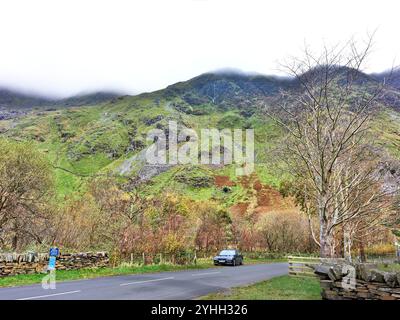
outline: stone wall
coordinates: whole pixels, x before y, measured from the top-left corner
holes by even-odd
[[[332,300],[400,300],[400,272],[387,272],[376,269],[377,265],[369,264],[347,265],[347,266],[335,264],[322,264],[314,268],[315,272],[320,279],[322,292],[321,293],[323,299]],[[349,269],[354,268],[353,276],[349,277]]]
[[[47,267],[49,258],[48,254],[30,252],[25,254],[9,253],[0,253],[0,277],[21,274],[28,274],[39,273],[45,271]],[[71,270],[85,268],[93,268],[109,266],[109,257],[107,252],[88,252],[84,253],[61,253],[59,257],[57,257],[56,268],[58,270]]]

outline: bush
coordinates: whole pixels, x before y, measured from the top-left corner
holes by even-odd
[[[382,256],[395,255],[395,246],[391,243],[383,243],[381,244],[376,244],[365,248],[364,251],[367,256]]]
[[[295,252],[311,252],[316,250],[316,246],[312,239],[310,239],[309,223],[307,218],[299,212],[293,211],[277,211],[275,212],[270,212],[264,215],[257,223],[256,227],[260,237],[260,242],[266,247],[269,252],[278,252],[282,253]]]

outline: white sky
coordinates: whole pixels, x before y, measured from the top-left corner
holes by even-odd
[[[395,59],[400,58],[400,43],[399,39],[400,23],[399,15],[400,1],[340,0],[331,1],[311,0],[279,0],[274,1],[230,0],[92,0],[0,0],[0,85],[23,89],[45,94],[65,96],[84,91],[104,89],[117,89],[129,93],[157,90],[175,82],[185,80],[208,71],[223,68],[232,68],[268,74],[276,73],[279,60],[298,53],[305,41],[317,49],[323,41],[333,44],[348,39],[352,36],[363,37],[377,29],[374,51],[368,62],[368,71],[381,71],[391,67]]]

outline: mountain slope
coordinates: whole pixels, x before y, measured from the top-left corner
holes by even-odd
[[[81,191],[90,177],[99,174],[106,174],[124,180],[138,175],[143,182],[143,191],[150,195],[155,195],[169,188],[195,199],[217,199],[227,206],[244,207],[254,202],[256,189],[245,186],[235,174],[236,166],[167,166],[158,168],[147,166],[144,160],[145,149],[151,142],[146,140],[149,129],[161,129],[168,135],[168,121],[173,120],[186,127],[192,128],[198,132],[203,128],[253,128],[255,132],[255,172],[254,181],[263,185],[261,194],[269,192],[268,185],[278,187],[283,177],[268,164],[269,150],[280,141],[280,129],[256,108],[259,102],[272,103],[282,89],[296,89],[297,83],[293,79],[231,73],[205,73],[192,79],[169,86],[164,90],[132,96],[100,95],[98,103],[89,107],[83,106],[77,107],[81,101],[86,106],[97,97],[82,97],[77,100],[69,99],[70,108],[60,108],[57,102],[49,106],[48,110],[34,110],[18,118],[0,121],[0,130],[4,131],[3,135],[12,138],[32,141],[41,150],[48,155],[55,168],[58,192],[62,196]],[[400,114],[385,100],[381,102],[387,107],[376,120],[374,130],[377,134],[380,145],[399,158],[400,124]],[[400,100],[398,89],[391,88],[391,94],[397,104]],[[365,81],[370,81],[367,75]]]
[[[27,109],[39,107],[68,107],[73,106],[94,105],[112,100],[118,96],[118,94],[111,92],[98,92],[73,96],[65,99],[53,99],[45,97],[39,95],[23,93],[16,90],[12,90],[7,88],[0,88],[0,108],[5,109]]]
[[[50,104],[50,100],[39,96],[26,94],[15,91],[5,88],[0,88],[0,108],[30,108],[38,106],[42,106]]]
[[[269,97],[278,94],[280,90],[293,86],[294,82],[292,79],[258,75],[249,75],[241,73],[227,72],[221,72],[219,73],[206,73],[184,82],[177,83],[167,87],[163,92],[163,96],[167,98],[173,96],[180,96],[184,102],[193,105],[198,105],[210,103],[218,105],[223,108],[227,108],[244,106],[259,98]]]
[[[383,82],[384,81],[390,86],[396,89],[399,89],[400,91],[400,68],[399,68],[392,70],[376,74],[374,74],[370,75],[379,81]]]

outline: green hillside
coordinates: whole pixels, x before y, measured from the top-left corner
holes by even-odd
[[[56,176],[57,194],[62,197],[85,190],[86,182],[92,177],[100,175],[110,175],[121,181],[126,181],[138,174],[145,164],[140,156],[149,143],[146,139],[147,132],[151,129],[167,130],[169,121],[173,120],[198,132],[203,128],[253,128],[255,132],[255,170],[257,177],[262,183],[278,187],[282,177],[269,163],[268,158],[269,152],[279,140],[279,128],[261,112],[259,105],[273,103],[280,89],[296,88],[296,84],[291,79],[225,73],[227,74],[206,74],[185,82],[178,83],[156,92],[132,96],[113,97],[105,103],[75,107],[56,107],[50,110],[34,109],[21,117],[0,121],[0,129],[3,135],[13,139],[30,141],[46,154],[53,164]],[[140,188],[149,195],[156,194],[165,188],[175,190],[194,199],[215,199],[227,205],[232,205],[249,197],[245,188],[237,184],[225,192],[213,182],[216,175],[227,177],[234,183],[238,181],[234,173],[235,165],[225,167],[199,166],[175,166],[151,176]],[[384,106],[383,110],[375,120],[374,129],[374,136],[380,144],[394,155],[399,158],[400,128],[400,116],[387,101],[381,101]],[[397,90],[392,88],[392,94],[398,94]]]

